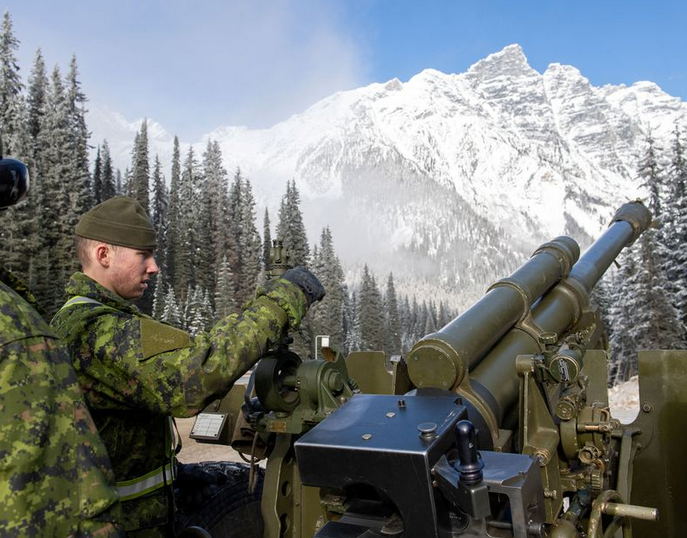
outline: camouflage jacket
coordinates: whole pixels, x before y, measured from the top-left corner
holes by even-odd
[[[76,376],[66,349],[33,306],[35,300],[28,290],[12,275],[0,269],[0,536],[47,537],[100,537],[123,536],[123,532],[114,525],[121,515],[109,459],[79,389]]]
[[[296,327],[306,312],[305,296],[298,287],[284,280],[272,280],[242,312],[222,319],[208,332],[192,338],[186,333],[142,314],[135,306],[81,273],[75,273],[69,283],[66,291],[71,298],[51,323],[73,352],[75,368],[98,428],[108,449],[118,483],[128,483],[169,464],[172,454],[169,424],[169,417],[187,417],[196,415],[211,401],[226,394],[234,383],[278,340],[287,326]],[[143,496],[122,496],[126,530],[159,527],[169,522],[169,488],[159,487]],[[167,475],[161,472],[166,484]]]

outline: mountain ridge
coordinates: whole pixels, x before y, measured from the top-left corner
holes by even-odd
[[[473,64],[466,72],[451,75],[427,68],[404,82],[396,79],[334,94],[267,130],[224,126],[202,137],[200,150],[210,138],[219,142],[229,174],[238,167],[251,179],[259,205],[270,209],[274,219],[287,180],[294,178],[301,193],[305,222],[312,242],[323,226],[330,225],[337,248],[354,278],[361,263],[368,262],[377,273],[393,270],[402,291],[432,282],[461,306],[465,298],[481,294],[488,283],[512,270],[538,243],[557,235],[569,233],[585,244],[602,230],[619,204],[643,194],[634,176],[647,132],[651,132],[659,146],[669,147],[675,124],[687,130],[687,105],[663,92],[655,83],[643,81],[630,85],[594,87],[576,67],[551,63],[542,75],[531,67],[520,45],[510,45]],[[150,154],[171,155],[171,136],[156,126]]]

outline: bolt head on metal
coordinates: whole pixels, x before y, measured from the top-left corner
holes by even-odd
[[[366,433],[367,434],[363,434],[362,437],[363,440],[370,440],[372,438],[372,434]]]

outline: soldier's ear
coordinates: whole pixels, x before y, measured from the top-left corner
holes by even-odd
[[[110,266],[111,262],[111,257],[113,252],[107,244],[100,243],[96,245],[94,250],[95,258],[96,263],[105,268]]]

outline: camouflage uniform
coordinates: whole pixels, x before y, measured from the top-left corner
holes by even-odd
[[[0,536],[110,537],[124,535],[114,524],[120,515],[110,462],[79,389],[76,377],[66,350],[36,310],[35,300],[28,290],[12,275],[0,268]]]
[[[163,525],[170,524],[170,478],[162,470],[174,459],[168,417],[188,417],[196,415],[211,401],[226,394],[237,379],[254,364],[279,337],[287,326],[297,327],[306,310],[306,298],[299,287],[282,279],[269,281],[242,313],[229,316],[218,322],[209,333],[203,333],[192,339],[188,334],[144,315],[135,306],[81,273],[75,273],[69,283],[66,291],[71,298],[56,315],[52,324],[74,353],[74,365],[99,430],[106,444],[118,482],[132,484],[143,475],[156,472],[163,480],[144,496],[137,493],[122,497],[126,531],[158,527],[158,535],[164,535]]]

